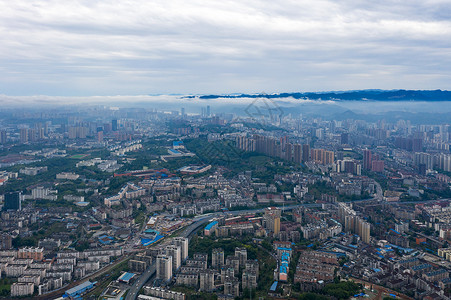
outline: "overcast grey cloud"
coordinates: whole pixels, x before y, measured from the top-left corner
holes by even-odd
[[[131,95],[165,93],[207,93],[313,91],[377,88],[388,89],[451,89],[451,1],[438,0],[380,1],[331,1],[327,0],[233,1],[137,1],[68,1],[0,0],[0,93],[10,95],[57,95],[74,96],[97,95]]]

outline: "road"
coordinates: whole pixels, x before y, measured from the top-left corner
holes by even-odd
[[[61,297],[65,292],[65,291],[78,285],[85,281],[93,279],[103,274],[108,272],[119,264],[127,259],[132,255],[126,255],[121,258],[117,260],[113,263],[84,278],[80,280],[74,281],[60,289],[52,291],[46,294],[41,295],[30,298],[28,299],[38,300],[55,299]]]
[[[37,296],[30,298],[35,300],[54,299],[61,297],[65,292],[67,290],[78,285],[87,280],[90,280],[108,272],[122,262],[132,256],[134,252],[141,251],[140,249],[127,249],[128,253],[111,264],[80,280],[74,281],[60,289],[52,291],[43,295]],[[136,299],[139,291],[155,272],[155,265],[152,265],[136,280],[125,299]],[[183,237],[189,237],[194,231],[214,217],[222,215],[224,213],[213,213],[206,216],[198,216],[194,218],[194,222],[179,234]],[[229,212],[233,215],[237,215],[243,213],[252,213],[263,212],[264,209],[252,209],[250,210],[242,210]],[[320,207],[320,204],[303,204],[299,205],[288,206],[283,209],[288,210],[298,206],[315,207]]]
[[[417,234],[425,238],[433,241],[442,246],[445,244],[445,241],[441,241],[431,236],[423,234],[424,233],[417,232]]]
[[[155,262],[134,282],[134,283],[126,297],[126,300],[135,300],[138,296],[140,290],[144,285],[156,272]],[[200,216],[193,218],[194,222],[182,231],[179,236],[184,237],[190,238],[192,234],[200,228],[204,224],[208,222],[213,218],[223,215],[225,213],[219,212],[217,213],[212,213],[205,216]],[[226,212],[234,215],[264,212],[264,207],[259,209],[252,209]],[[310,207],[321,207],[321,204],[312,203],[314,204],[302,204],[287,206],[282,209],[285,211],[290,210],[297,207],[301,206]]]
[[[39,300],[56,298],[60,296],[67,290],[85,281],[96,277],[109,271],[117,265],[132,255],[136,251],[142,251],[139,249],[128,249],[130,252],[126,255],[112,264],[83,279],[71,283],[60,289],[41,296],[37,296],[32,298],[33,299]],[[135,300],[139,293],[139,291],[144,285],[155,273],[155,264],[152,264],[134,283],[127,295],[126,300]],[[216,213],[212,213],[207,215],[198,216],[194,218],[194,222],[182,231],[179,236],[188,237],[203,224],[207,223],[211,219],[222,215],[225,213],[220,212]],[[232,211],[226,212],[233,215],[234,215],[264,212],[264,208],[254,209]],[[288,206],[281,208],[286,211],[298,207],[321,207],[323,204],[311,203],[306,204],[300,204]],[[355,202],[367,202],[377,200],[374,198],[380,198],[380,191],[378,187],[377,197],[369,199],[354,201]],[[408,202],[409,203],[423,203],[434,202],[444,200],[450,200],[448,199],[441,199],[439,200],[432,200]],[[394,204],[401,204],[397,202]]]
[[[155,275],[156,271],[156,264],[154,263],[134,282],[133,286],[129,290],[129,292],[126,297],[126,300],[132,300],[136,299],[139,294],[140,289],[142,288],[147,281]],[[212,215],[205,217],[195,218],[197,220],[186,228],[180,235],[182,237],[189,237],[204,224],[208,222],[212,217]]]

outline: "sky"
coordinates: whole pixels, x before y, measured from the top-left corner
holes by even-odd
[[[386,0],[370,1],[348,0],[261,0],[236,1],[162,0],[73,1],[69,0],[0,0],[0,95],[25,96],[41,95],[74,97],[119,95],[261,93],[371,89],[451,89],[451,0]]]

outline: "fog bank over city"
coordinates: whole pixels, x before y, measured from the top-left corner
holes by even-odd
[[[411,100],[407,101],[339,100],[296,99],[292,97],[269,99],[264,96],[256,98],[244,97],[231,98],[219,96],[213,99],[202,96],[167,95],[102,96],[82,97],[32,96],[12,96],[0,95],[3,109],[52,109],[56,107],[88,106],[108,106],[112,109],[121,108],[136,108],[153,109],[161,111],[177,111],[183,107],[188,114],[199,114],[202,107],[210,106],[213,111],[232,114],[239,116],[247,116],[249,108],[277,109],[282,116],[286,116],[290,114],[301,114],[307,116],[316,116],[328,119],[344,120],[349,118],[373,121],[379,119],[390,119],[391,121],[399,119],[406,119],[416,122],[416,120],[433,124],[446,121],[451,110],[451,101],[431,101]]]

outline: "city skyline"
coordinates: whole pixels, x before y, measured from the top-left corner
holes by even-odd
[[[451,0],[383,0],[375,2],[346,0],[214,1],[119,0],[115,1],[0,0],[0,299],[63,300],[240,300],[265,299],[330,300],[358,299],[451,300],[451,41]]]

